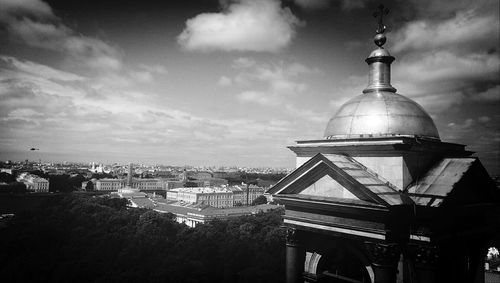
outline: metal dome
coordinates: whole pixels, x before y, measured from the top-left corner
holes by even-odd
[[[326,128],[324,138],[330,139],[370,138],[375,137],[400,136],[409,136],[440,140],[438,131],[432,119],[421,106],[412,100],[406,97],[396,93],[387,91],[372,91],[355,97],[344,104],[330,120]]]

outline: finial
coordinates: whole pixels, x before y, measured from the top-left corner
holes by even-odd
[[[386,31],[386,27],[383,22],[383,17],[389,14],[389,10],[382,5],[378,5],[378,11],[373,13],[373,16],[378,19],[378,25],[374,39],[374,41],[378,48],[370,53],[369,57],[365,61],[369,66],[369,84],[362,93],[368,93],[376,91],[396,92],[395,88],[390,85],[390,64],[396,59],[391,56],[387,50],[382,47],[386,43],[386,38],[384,32]]]
[[[389,9],[384,7],[381,3],[378,7],[378,11],[374,12],[373,15],[376,18],[378,18],[378,26],[376,30],[376,35],[374,39],[375,44],[381,48],[385,44],[386,40],[384,33],[386,29],[386,27],[383,23],[383,18],[384,16],[389,14]]]

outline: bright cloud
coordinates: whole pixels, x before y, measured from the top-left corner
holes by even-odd
[[[266,51],[275,52],[289,45],[295,34],[295,29],[302,23],[291,12],[288,8],[282,8],[279,0],[240,0],[229,4],[221,13],[207,13],[201,14],[191,19],[187,20],[186,27],[178,37],[178,43],[186,49],[192,51],[211,51],[215,50],[232,51]]]

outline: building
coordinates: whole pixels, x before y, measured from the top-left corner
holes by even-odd
[[[484,261],[489,246],[500,246],[500,192],[479,160],[461,144],[442,142],[432,119],[419,104],[397,93],[390,81],[390,66],[394,59],[383,46],[386,40],[384,33],[385,27],[380,20],[375,39],[376,48],[366,60],[369,67],[369,82],[363,93],[346,102],[329,121],[322,139],[301,141],[289,147],[296,155],[297,168],[269,190],[275,201],[285,205],[284,224],[287,228],[286,249],[286,279],[288,283],[303,282],[485,282]]]
[[[257,206],[246,207],[218,208],[202,205],[187,205],[181,206],[168,204],[157,202],[153,208],[156,211],[163,213],[173,213],[176,217],[176,221],[193,228],[200,224],[206,223],[214,219],[227,219],[233,217],[256,214],[257,213],[274,209],[278,206],[274,205],[270,205],[266,204]]]
[[[203,204],[180,203],[173,204],[162,198],[150,197],[135,197],[129,198],[132,207],[145,208],[149,208],[161,213],[173,213],[177,222],[184,224],[192,228],[196,227],[198,225],[203,224],[215,219],[227,219],[247,215],[251,215],[267,211],[278,208],[276,205],[265,204],[256,206],[243,207],[218,208]]]
[[[187,182],[186,173],[181,174],[180,178],[133,178],[134,171],[132,162],[130,163],[127,170],[127,175],[125,178],[115,179],[100,179],[95,182],[95,188],[99,191],[117,191],[128,186],[128,187],[142,191],[160,191],[171,190],[177,188],[184,187],[185,183]],[[205,186],[216,186],[227,185],[227,181],[223,179],[213,178],[206,179],[193,179],[193,183],[200,187]],[[199,175],[203,177],[204,175]]]
[[[186,187],[169,190],[166,195],[167,200],[193,204],[202,204],[220,208],[227,207],[231,207],[241,205],[250,204],[258,197],[264,194],[264,189],[253,185],[243,187],[237,186],[225,187],[227,186],[219,187]]]
[[[100,179],[95,181],[95,189],[98,191],[117,191],[126,187],[127,187],[143,191],[152,191],[163,190],[167,189],[169,184],[170,180],[162,179],[143,179],[133,178],[133,165],[134,164],[130,163],[128,169],[128,173],[126,178],[116,179]]]
[[[117,191],[122,188],[126,187],[126,180],[124,179],[98,179],[100,180],[96,180],[95,185],[96,185],[95,190],[100,191]]]
[[[234,205],[233,196],[233,192],[225,188],[201,187],[192,187],[188,188],[177,188],[167,192],[167,200],[181,202],[191,204],[202,204],[210,206],[219,208],[226,207],[231,207]]]
[[[264,194],[266,190],[262,187],[255,185],[251,184],[249,185],[243,186],[244,194],[244,198],[245,198],[243,203],[247,205],[249,205],[253,203],[258,197],[264,195]]]
[[[17,177],[17,181],[25,184],[26,188],[28,191],[39,192],[49,192],[49,181],[43,178],[24,172],[26,173],[22,173]]]

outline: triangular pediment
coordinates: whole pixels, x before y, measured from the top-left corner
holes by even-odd
[[[366,167],[346,156],[338,155],[329,155],[329,159],[323,155],[319,153],[313,157],[280,181],[267,192],[278,197],[281,195],[300,195],[325,198],[331,198],[337,200],[345,199],[347,201],[358,200],[387,206],[402,203],[399,193],[388,185],[387,182],[382,181],[375,175],[367,171]]]
[[[322,197],[330,197],[350,199],[359,199],[347,189],[329,175],[325,175],[315,182],[303,190],[298,194],[302,195],[306,195]]]

